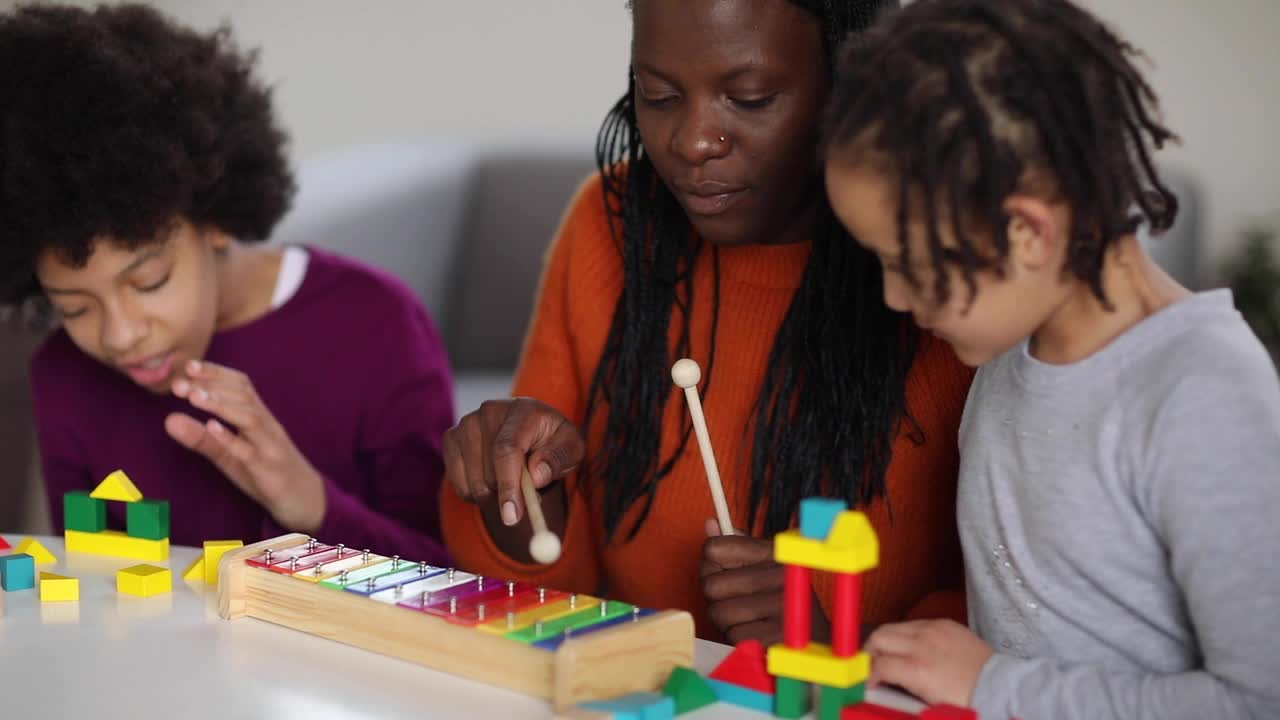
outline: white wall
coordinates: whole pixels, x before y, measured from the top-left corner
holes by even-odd
[[[623,88],[631,27],[623,0],[152,0],[151,4],[203,29],[228,19],[243,46],[262,47],[262,73],[276,85],[280,114],[294,136],[294,155],[301,159],[357,143],[428,133],[482,140],[576,137],[589,144],[604,113]],[[1259,215],[1280,213],[1280,153],[1274,136],[1280,132],[1280,0],[1081,0],[1149,54],[1155,64],[1149,76],[1162,97],[1168,123],[1181,134],[1185,144],[1166,153],[1167,163],[1195,172],[1206,192],[1206,235],[1210,262],[1235,243],[1240,228]]]

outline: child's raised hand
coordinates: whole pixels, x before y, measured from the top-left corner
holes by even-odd
[[[235,430],[213,418],[202,424],[186,414],[174,413],[166,418],[165,430],[182,445],[203,455],[216,465],[238,488],[264,507],[282,527],[303,532],[314,532],[323,521],[326,503],[323,479],[298,449],[259,397],[245,373],[207,362],[193,361],[187,365],[187,378],[175,381],[172,390],[176,396],[187,399],[192,405],[223,420]]]
[[[983,666],[994,653],[991,647],[965,626],[950,620],[921,620],[881,626],[869,636],[864,648],[871,655],[871,671],[867,687],[883,684],[897,685],[930,704],[950,704],[964,707],[969,704]]]
[[[771,540],[753,538],[736,530],[733,536],[721,536],[717,520],[709,519],[706,524],[708,539],[704,544],[701,574],[703,591],[708,603],[708,616],[732,645],[748,639],[760,639],[766,646],[781,641],[783,635],[782,618],[785,569],[773,560],[773,544]]]

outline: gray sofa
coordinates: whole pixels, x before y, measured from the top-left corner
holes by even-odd
[[[590,141],[567,145],[478,147],[430,139],[356,148],[305,164],[299,169],[300,192],[292,212],[282,222],[272,243],[307,243],[349,254],[396,273],[420,295],[440,326],[449,348],[456,381],[455,413],[461,416],[488,398],[506,396],[530,313],[545,250],[574,191],[593,169]],[[26,366],[37,338],[0,325],[0,531],[41,533],[48,525],[34,447]],[[1173,178],[1185,208],[1176,227],[1166,238],[1147,243],[1158,260],[1185,283],[1199,287],[1198,192],[1184,177]]]

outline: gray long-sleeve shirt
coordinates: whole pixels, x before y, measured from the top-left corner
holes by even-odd
[[[1034,360],[1023,344],[980,370],[970,393],[960,431],[959,526],[966,559],[971,625],[998,653],[983,668],[972,702],[984,718],[1035,720],[1228,720],[1236,718],[1280,718],[1280,382],[1271,360],[1233,306],[1229,290],[1194,295],[1154,314],[1084,361],[1054,366]]]

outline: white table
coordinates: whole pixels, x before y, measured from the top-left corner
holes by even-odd
[[[41,604],[37,589],[0,594],[0,716],[18,718],[148,718],[312,720],[371,718],[544,718],[552,716],[547,702],[253,619],[226,622],[217,616],[215,589],[181,580],[181,573],[201,552],[196,548],[173,546],[170,561],[149,564],[169,566],[175,575],[173,593],[147,599],[117,594],[113,573],[139,561],[65,552],[61,537],[36,537],[60,562],[36,569],[80,578],[80,602]],[[762,714],[720,703],[680,717],[695,720],[763,718]],[[695,665],[705,675],[731,650],[728,646],[698,640]],[[873,690],[870,700],[912,711],[920,706],[899,695]],[[20,536],[5,533],[4,538],[16,548]]]

